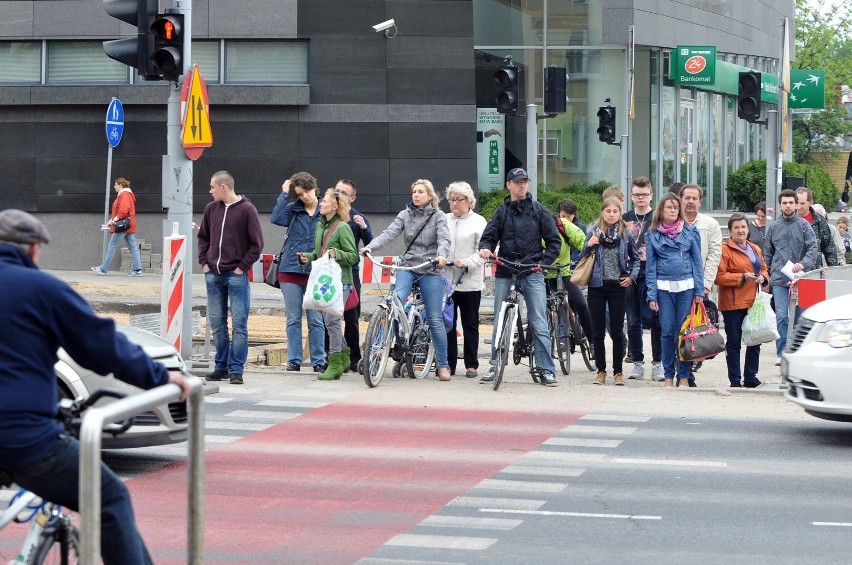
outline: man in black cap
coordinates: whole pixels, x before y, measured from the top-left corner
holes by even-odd
[[[550,212],[528,194],[529,177],[524,169],[516,168],[509,171],[506,183],[509,193],[503,204],[497,208],[486,226],[480,241],[480,256],[486,260],[490,258],[499,244],[499,256],[515,262],[528,264],[533,263],[552,264],[558,256],[562,241]],[[555,367],[551,354],[551,341],[546,316],[546,289],[543,272],[530,272],[522,273],[519,285],[525,299],[529,326],[534,330],[536,364],[540,371],[540,382],[546,386],[558,386],[554,373]],[[508,295],[512,273],[506,266],[498,266],[496,270],[494,312],[499,312],[502,303]],[[481,382],[491,382],[494,378],[494,334],[498,328],[496,323],[492,336],[491,369],[481,378]],[[542,251],[542,240],[546,247]]]
[[[79,443],[66,435],[57,418],[57,385],[54,367],[60,345],[79,365],[102,375],[112,374],[117,378],[141,388],[149,388],[168,383],[178,384],[183,390],[182,398],[189,392],[189,385],[181,373],[168,371],[163,365],[155,362],[138,346],[116,331],[114,321],[97,316],[83,298],[62,281],[39,270],[37,266],[41,246],[50,241],[50,234],[41,222],[27,212],[11,209],[0,212],[0,317],[6,338],[0,341],[0,475],[45,499],[76,511],[79,507]],[[102,515],[101,552],[105,564],[150,564],[151,560],[135,524],[129,493],[119,478],[102,462]]]

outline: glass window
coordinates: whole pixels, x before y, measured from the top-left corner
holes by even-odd
[[[529,0],[508,2],[504,0],[473,0],[474,44],[482,45],[541,46],[543,42],[544,15],[544,0]],[[557,2],[551,2],[551,8]],[[554,43],[548,38],[548,43]]]
[[[40,83],[41,55],[41,42],[5,42],[0,44],[0,83],[35,84]]]
[[[308,84],[308,43],[303,41],[225,41],[225,83],[261,84],[284,83]]]
[[[219,82],[219,72],[220,68],[219,61],[219,41],[192,41],[192,62],[198,65],[201,76],[203,76],[206,82],[213,83]]]
[[[655,50],[651,52],[650,77],[650,139],[651,146],[650,153],[650,173],[649,177],[656,193],[654,199],[656,202],[656,195],[660,193],[660,177],[659,173],[660,161],[659,162],[660,148],[659,122],[660,114],[660,98],[659,94],[660,88],[661,55],[659,50]]]
[[[548,8],[547,27],[547,46],[598,46],[602,44],[602,19],[599,15],[601,11],[601,0],[595,0],[563,2],[550,0],[546,3]]]
[[[128,83],[128,67],[123,64],[108,57],[104,51],[102,42],[97,41],[89,42],[49,42],[47,49],[47,83],[51,84],[62,83]]]

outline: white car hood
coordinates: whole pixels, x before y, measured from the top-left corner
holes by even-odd
[[[818,323],[833,320],[852,319],[852,293],[820,302],[809,308],[803,314],[804,317]]]

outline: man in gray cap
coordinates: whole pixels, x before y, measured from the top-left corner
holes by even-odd
[[[138,346],[116,331],[114,321],[97,316],[83,298],[62,281],[39,270],[37,266],[41,246],[50,241],[50,233],[40,221],[26,212],[11,209],[0,212],[0,319],[7,338],[0,341],[0,476],[48,500],[78,511],[79,447],[77,440],[66,436],[57,418],[57,386],[54,366],[60,345],[79,365],[102,375],[112,373],[115,377],[141,388],[151,388],[168,383],[178,384],[186,397],[190,387],[181,373],[168,371],[163,365],[155,362]],[[101,464],[102,530],[101,534],[103,562],[109,564],[151,564],[151,559],[136,527],[129,493],[119,478],[106,465]]]

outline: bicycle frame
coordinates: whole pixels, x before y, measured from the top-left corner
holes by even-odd
[[[29,510],[30,514],[27,518],[20,520],[21,525],[30,521],[29,530],[19,553],[16,557],[15,563],[31,563],[36,553],[46,529],[53,521],[63,519],[62,507],[46,501],[41,500],[38,496],[31,492],[22,489],[14,497],[5,511],[0,516],[0,530],[4,529],[7,525],[15,520],[24,510]]]

